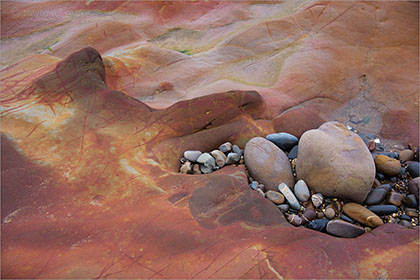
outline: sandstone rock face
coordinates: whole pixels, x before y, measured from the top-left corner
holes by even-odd
[[[296,168],[297,178],[305,181],[311,190],[321,193],[328,196],[347,198],[362,204],[370,190],[375,177],[375,166],[371,155],[363,141],[359,136],[350,131],[340,123],[336,122],[329,122],[324,124],[318,129],[309,131],[303,134],[299,142],[298,157]]]
[[[259,182],[265,185],[266,189],[276,191],[279,184],[284,183],[289,186],[294,186],[294,179],[290,163],[287,157],[281,149],[271,142],[261,137],[254,137],[245,145],[244,154],[245,163],[251,176]]]

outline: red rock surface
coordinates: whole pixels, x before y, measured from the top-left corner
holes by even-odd
[[[243,146],[249,138],[281,130],[302,133],[300,126],[306,130],[332,118],[348,120],[350,114],[370,114],[371,122],[361,129],[371,129],[389,139],[415,142],[418,128],[418,2],[287,2],[275,4],[236,2],[45,2],[2,2],[2,70],[1,74],[2,158],[2,278],[380,278],[419,278],[419,231],[388,224],[354,239],[341,239],[289,225],[274,205],[249,189],[243,168],[228,167],[209,175],[192,176],[177,174],[181,153],[187,149],[211,150],[227,140]],[[66,17],[39,13],[57,10]],[[394,122],[401,125],[399,131],[393,127]]]

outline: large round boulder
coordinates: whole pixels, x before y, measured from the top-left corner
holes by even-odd
[[[368,194],[375,178],[375,165],[372,157],[368,149],[361,138],[356,134],[347,129],[344,125],[338,122],[326,122],[317,129],[307,131],[302,136],[299,142],[298,149],[298,155],[296,169],[298,179],[304,180],[312,191],[319,192],[327,196],[337,197],[350,199],[361,204],[364,201]]]
[[[245,163],[251,176],[260,183],[264,184],[267,189],[270,190],[277,191],[277,186],[281,183],[285,183],[290,187],[294,187],[294,180],[292,168],[288,158],[283,151],[271,142],[261,137],[254,137],[246,145],[244,152],[244,157]]]

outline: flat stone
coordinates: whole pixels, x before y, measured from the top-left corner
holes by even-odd
[[[369,209],[371,208],[368,209],[359,204],[355,203],[348,203],[343,206],[343,211],[346,215],[355,220],[370,227],[376,227],[383,224],[383,222],[374,212]],[[373,207],[377,207],[375,206],[370,206]]]
[[[295,195],[300,201],[305,202],[310,198],[310,193],[309,189],[306,184],[303,180],[300,180],[295,184],[294,189],[294,193]]]
[[[203,164],[205,167],[214,168],[216,167],[216,162],[214,158],[208,153],[203,153],[198,157],[197,162]]]
[[[229,153],[232,149],[232,144],[229,142],[227,142],[219,146],[218,150],[222,151],[224,153]]]
[[[211,153],[211,155],[215,158],[217,166],[221,168],[222,167],[226,164],[226,159],[227,159],[225,154],[219,150],[213,150]]]
[[[311,197],[312,204],[313,204],[315,208],[317,208],[322,205],[323,201],[323,195],[320,193],[316,193],[318,194],[313,194]]]
[[[193,174],[193,167],[191,162],[188,161],[184,163],[180,168],[180,173],[185,174]]]
[[[289,204],[281,204],[276,206],[283,212],[287,212],[289,210],[290,206]]]
[[[267,190],[272,190],[277,191],[278,184],[283,183],[292,186],[294,185],[294,178],[291,165],[287,157],[281,149],[266,139],[259,137],[252,138],[246,145],[244,152],[245,163],[251,176],[260,183],[264,184]]]
[[[287,185],[283,183],[282,183],[278,185],[278,189],[284,196],[292,208],[299,210],[301,209],[301,206],[296,198],[293,193]]]
[[[401,170],[401,165],[399,161],[393,158],[383,155],[377,155],[374,160],[377,170],[381,173],[390,176],[395,176],[399,174]]]
[[[314,230],[321,232],[324,231],[329,221],[328,219],[317,219],[310,222],[307,227]]]
[[[266,139],[270,141],[276,145],[282,150],[284,151],[288,151],[294,146],[298,144],[298,138],[288,133],[273,133],[275,134],[270,134],[266,136]]]
[[[298,226],[302,224],[302,220],[298,215],[294,214],[289,214],[287,218],[289,222],[290,223],[295,226]]]
[[[184,158],[192,162],[196,162],[198,158],[199,158],[202,153],[201,151],[185,151],[184,154]]]
[[[290,159],[294,159],[297,158],[298,152],[298,145],[295,145],[290,151],[288,154],[288,158]]]
[[[273,202],[277,204],[280,204],[284,203],[284,197],[281,193],[274,191],[273,191],[270,190],[265,193],[266,198]]]
[[[387,203],[390,204],[394,205],[398,207],[401,206],[402,202],[402,201],[404,197],[402,194],[392,191],[388,199]]]
[[[414,162],[410,163],[407,167],[407,170],[411,176],[412,177],[414,178],[419,177],[419,162]]]
[[[397,207],[394,205],[374,205],[376,206],[372,206],[368,207],[368,211],[369,210],[380,216],[387,215],[398,212],[398,207]]]
[[[306,223],[311,221],[315,219],[316,217],[316,212],[312,209],[308,209],[306,210],[305,210],[301,217],[302,217],[303,223]]]
[[[319,192],[326,196],[331,196],[350,199],[357,202],[362,203],[365,199],[372,186],[375,176],[375,166],[371,154],[362,139],[356,134],[346,128],[343,124],[336,122],[326,122],[317,129],[305,132],[300,139],[298,150],[298,159],[296,165],[297,178],[304,180],[310,189],[315,192]]]
[[[413,194],[409,194],[411,195],[407,195],[405,199],[403,201],[406,206],[410,208],[418,208],[419,204],[418,205],[418,201],[415,195]]]
[[[402,162],[409,161],[410,161],[414,159],[415,152],[409,149],[407,149],[402,151],[401,151],[399,155],[399,160],[404,161]]]
[[[375,188],[377,189],[373,189],[368,195],[364,203],[366,205],[376,205],[381,203],[386,197],[388,193],[388,190],[384,188]]]
[[[410,194],[414,194],[418,200],[419,198],[419,193],[420,177],[417,177],[417,178],[410,180],[408,184],[408,190]]]
[[[240,159],[240,155],[232,152],[228,154],[226,161],[226,165],[238,163]]]
[[[240,146],[234,145],[232,147],[232,151],[237,154],[241,156],[242,154],[243,156],[243,151],[238,147]]]
[[[365,232],[365,229],[359,226],[340,220],[333,220],[327,223],[326,230],[329,234],[339,237],[350,238],[355,238],[355,237],[359,236]]]

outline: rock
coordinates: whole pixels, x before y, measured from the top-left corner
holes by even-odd
[[[299,210],[301,209],[301,206],[291,190],[290,189],[285,183],[281,183],[278,187],[278,189],[284,196],[292,208]]]
[[[361,205],[354,203],[348,203],[343,206],[343,211],[346,215],[355,220],[359,222],[368,226],[373,227],[373,228],[383,224],[383,221],[374,213]],[[377,206],[373,206],[371,207],[375,207]]]
[[[184,163],[180,168],[180,172],[183,174],[193,174],[193,167],[191,162],[188,161]]]
[[[201,151],[185,151],[184,154],[184,158],[192,162],[196,162],[197,160],[200,156],[202,154]]]
[[[405,220],[401,220],[399,223],[400,225],[410,228],[414,227],[413,226],[411,223],[411,222]]]
[[[404,209],[406,210],[406,214],[411,217],[413,218],[417,218],[419,217],[419,213],[415,210],[417,209],[409,208]]]
[[[242,156],[243,152],[239,147],[240,146],[234,145],[232,147],[232,151],[237,154],[241,156]]]
[[[297,158],[298,152],[298,145],[295,145],[290,151],[288,154],[288,158],[290,159],[294,159]]]
[[[368,211],[369,210],[380,216],[387,215],[398,212],[398,207],[397,207],[393,205],[374,205],[376,206],[372,206],[368,207]]]
[[[376,172],[376,178],[379,180],[384,180],[385,178],[386,177],[382,174],[378,172]]]
[[[316,212],[317,214],[317,219],[321,219],[324,218],[324,213],[322,211],[318,211]]]
[[[284,197],[281,193],[274,191],[269,190],[269,191],[265,193],[266,198],[273,202],[277,204],[282,204],[284,201]]]
[[[289,223],[290,223],[295,226],[298,226],[302,224],[302,220],[298,215],[294,214],[291,214],[287,216]]]
[[[312,200],[310,200],[306,201],[303,205],[305,208],[306,209],[310,209],[315,210],[315,208],[311,201]]]
[[[373,183],[375,176],[375,168],[372,156],[361,138],[356,134],[347,129],[343,124],[336,122],[326,122],[318,129],[308,131],[303,134],[299,142],[298,158],[296,168],[297,178],[305,181],[308,186],[312,191],[319,192],[327,196],[332,196],[342,198],[347,198],[362,203],[365,199]]]
[[[375,188],[381,185],[380,181],[376,178],[375,178],[373,183],[372,188]]]
[[[259,188],[265,192],[266,190],[265,191],[265,186],[262,184],[258,184],[258,188]]]
[[[180,160],[181,164],[183,164],[188,160],[186,158],[182,157]]]
[[[214,158],[208,153],[203,153],[198,157],[197,162],[202,164],[206,167],[214,169],[216,167],[216,163]]]
[[[409,215],[404,214],[398,217],[402,220],[410,221],[411,223],[411,217],[407,216]]]
[[[219,146],[218,150],[222,151],[224,153],[229,153],[232,149],[232,144],[229,142],[227,142]]]
[[[388,193],[388,190],[384,188],[375,188],[377,189],[373,189],[368,195],[364,203],[366,205],[375,205],[379,204],[384,200]]]
[[[378,188],[383,188],[387,190],[389,192],[390,192],[392,188],[391,184],[383,184],[377,187]]]
[[[303,223],[306,223],[311,221],[315,219],[316,217],[316,212],[312,209],[308,209],[306,210],[305,210],[301,217],[302,217]]]
[[[278,184],[283,183],[292,186],[294,185],[294,179],[292,169],[289,161],[286,155],[275,145],[266,139],[259,137],[254,137],[246,145],[244,152],[245,163],[251,176],[259,182],[265,185],[267,190],[273,190],[277,191]]]
[[[240,158],[240,155],[232,152],[230,153],[229,153],[227,157],[226,162],[227,165],[231,164],[235,164],[235,163],[239,162]]]
[[[417,200],[414,194],[409,194],[411,195],[407,195],[405,199],[403,201],[406,206],[410,208],[418,208],[419,205]]]
[[[376,151],[376,145],[375,141],[371,140],[370,139],[367,143],[367,146],[370,152],[372,152]]]
[[[250,183],[250,187],[254,190],[256,190],[258,187],[258,182],[257,181],[253,181]]]
[[[209,174],[213,172],[213,168],[212,167],[208,167],[204,165],[200,165],[200,169],[201,173],[205,174]]]
[[[419,198],[419,193],[420,177],[417,177],[417,178],[410,180],[408,184],[408,190],[410,194],[414,194],[418,200]]]
[[[281,204],[276,206],[283,212],[287,212],[289,210],[290,206],[289,204]]]
[[[327,208],[325,212],[325,216],[329,219],[330,219],[330,220],[334,218],[336,214],[334,209],[332,208]]]
[[[310,222],[307,227],[314,230],[322,232],[323,231],[324,231],[329,221],[328,219],[317,219]]]
[[[200,169],[200,165],[198,164],[194,164],[193,169],[193,174],[198,174],[196,175],[202,174],[201,170]]]
[[[399,159],[399,153],[395,152],[382,152],[378,153],[378,155],[382,155],[386,156],[390,158],[397,159]]]
[[[377,155],[374,160],[376,167],[379,172],[389,176],[395,176],[399,174],[401,169],[401,165],[399,161],[397,160],[384,155]]]
[[[350,223],[340,220],[333,220],[327,223],[326,230],[329,234],[339,237],[349,238],[353,238],[359,236],[365,232],[365,229],[359,226],[354,225]]]
[[[313,194],[311,197],[312,204],[313,204],[315,208],[317,208],[322,205],[323,201],[323,195],[320,193],[316,193],[318,194]]]
[[[347,222],[352,223],[354,222],[351,218],[342,213],[341,212],[340,217],[341,219]]]
[[[414,159],[415,152],[409,149],[407,149],[402,151],[401,151],[399,155],[399,160],[404,161],[402,162],[409,161],[410,161]]]
[[[221,168],[222,167],[226,164],[226,159],[227,159],[225,154],[219,150],[213,150],[211,153],[211,155],[215,158],[217,166]]]
[[[408,165],[407,170],[411,176],[412,177],[414,178],[419,177],[419,162],[413,162]]]
[[[392,191],[388,199],[387,203],[390,204],[394,205],[398,207],[401,206],[403,198],[404,198],[402,194]]]
[[[259,194],[263,197],[265,197],[265,194],[261,189],[257,188],[257,190],[256,190],[258,194]]]
[[[295,184],[294,189],[294,193],[295,195],[300,201],[305,202],[309,199],[310,195],[310,192],[306,184],[303,180],[300,180]]]
[[[282,150],[284,151],[288,151],[294,146],[298,144],[298,138],[288,133],[273,133],[275,134],[270,134],[266,136],[266,139],[270,141],[276,145]]]

